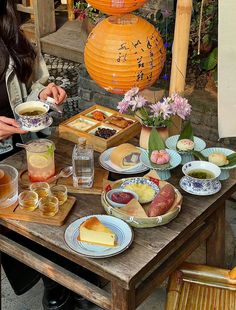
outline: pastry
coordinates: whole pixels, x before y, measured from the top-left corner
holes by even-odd
[[[227,165],[230,162],[227,159],[226,155],[222,153],[218,152],[210,154],[209,153],[208,160],[208,161],[220,167],[223,166]]]
[[[115,244],[116,236],[110,229],[105,226],[99,221],[97,217],[91,217],[85,221],[80,225],[79,229],[79,233],[78,240],[83,241],[81,242],[86,242],[99,245],[108,246],[114,246]]]
[[[150,159],[151,161],[152,162],[156,164],[161,165],[168,163],[170,160],[170,156],[166,150],[159,150],[161,151],[156,150],[154,151],[152,151]]]
[[[118,127],[123,129],[127,127],[133,123],[132,121],[125,119],[122,117],[113,116],[109,119],[109,123],[110,123]]]
[[[192,140],[188,139],[182,139],[178,141],[176,147],[177,145],[177,149],[181,151],[190,151],[194,149],[194,142]]]
[[[124,169],[127,168],[137,165],[140,161],[140,158],[141,152],[138,148],[133,145],[128,143],[123,143],[125,144],[122,144],[113,149],[110,156],[110,161],[114,164]]]
[[[69,126],[76,129],[81,131],[85,131],[87,130],[95,124],[93,123],[83,119],[78,119],[74,121],[69,124]]]
[[[138,196],[139,198],[139,202],[142,203],[147,203],[153,200],[155,196],[156,192],[154,190],[151,186],[147,184],[137,183],[133,183],[126,185],[124,188],[131,191],[135,192]]]

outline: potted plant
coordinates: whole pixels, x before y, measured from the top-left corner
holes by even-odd
[[[82,1],[77,1],[74,6],[74,13],[76,18],[84,22],[82,26],[88,34],[89,34],[99,21],[105,17],[105,14],[94,8],[89,4],[85,1],[81,0]]]
[[[125,93],[123,100],[118,103],[118,109],[120,113],[125,113],[129,112],[134,114],[140,121],[142,125],[142,128],[140,136],[140,146],[147,149],[148,142],[150,133],[152,128],[156,128],[160,135],[164,141],[168,136],[168,128],[171,123],[171,116],[178,115],[183,121],[190,115],[191,111],[191,106],[186,98],[184,98],[177,94],[173,94],[172,96],[168,97],[163,97],[160,101],[153,103],[148,102],[143,96],[139,95],[139,87],[135,87]]]

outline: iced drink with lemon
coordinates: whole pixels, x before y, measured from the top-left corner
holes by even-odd
[[[55,174],[55,169],[54,154],[55,146],[53,142],[47,139],[39,139],[29,143],[26,148],[27,154],[28,175],[31,182],[41,182],[46,181]]]

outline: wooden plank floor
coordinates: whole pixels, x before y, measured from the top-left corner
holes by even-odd
[[[40,39],[42,51],[46,53],[67,59],[77,62],[83,63],[83,57],[84,47],[87,36],[82,27],[82,23],[77,20],[73,21],[68,21],[61,26],[57,31],[44,37]]]

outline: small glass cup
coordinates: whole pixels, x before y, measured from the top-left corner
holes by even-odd
[[[35,182],[37,183],[32,183],[30,186],[30,190],[36,192],[38,195],[39,199],[45,197],[49,196],[50,194],[50,187],[48,183],[46,182]]]
[[[1,173],[0,178],[0,208],[6,208],[12,205],[17,201],[18,197],[18,171],[13,167],[9,165],[4,164],[0,164],[0,169]]]
[[[44,216],[51,217],[55,216],[58,213],[59,209],[59,202],[57,198],[58,197],[52,196],[48,196],[41,198],[39,201],[39,209],[40,213]]]
[[[58,198],[59,204],[60,205],[62,205],[66,202],[67,198],[67,187],[63,185],[54,185],[56,186],[52,186],[50,190],[51,190],[51,194],[56,197]]]
[[[33,191],[26,190],[22,192],[21,192],[18,198],[19,200],[19,204],[20,208],[26,211],[34,211],[38,206],[38,195],[37,193]]]

